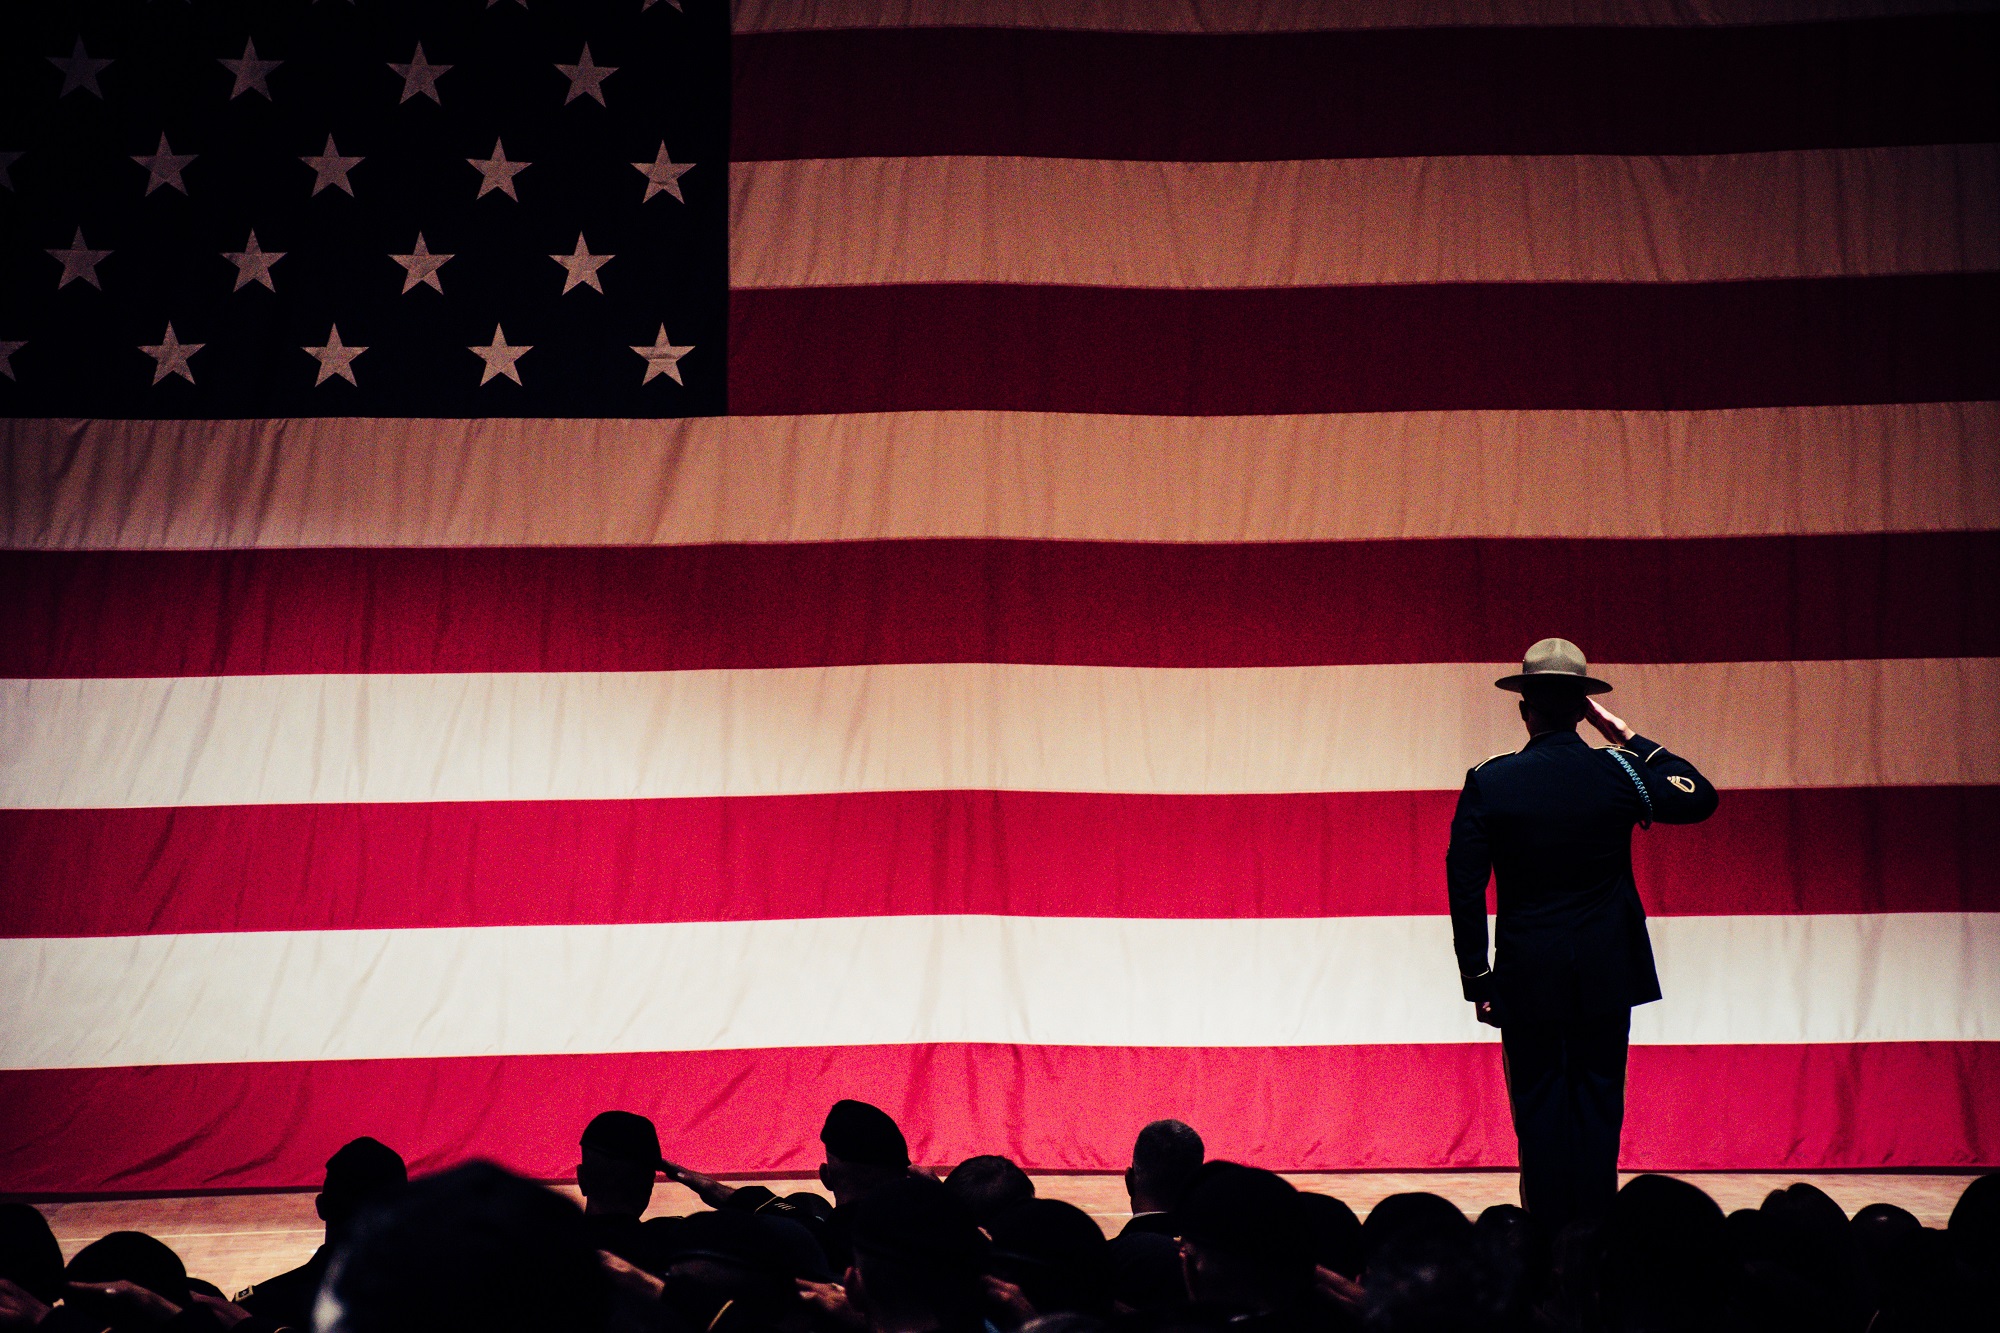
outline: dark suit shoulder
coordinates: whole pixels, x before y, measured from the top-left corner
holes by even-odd
[[[1179,1225],[1172,1213],[1164,1212],[1138,1214],[1129,1219],[1119,1234],[1123,1235],[1151,1234],[1173,1237],[1178,1235]]]
[[[1519,757],[1519,751],[1509,751],[1496,753],[1472,767],[1468,772],[1468,776],[1475,774],[1487,769],[1500,761]]]

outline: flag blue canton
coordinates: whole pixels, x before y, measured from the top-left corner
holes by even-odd
[[[530,6],[511,0],[150,4],[123,2],[21,8],[5,17],[0,104],[0,415],[192,418],[284,416],[681,416],[724,411],[727,275],[728,14],[718,0],[574,0]]]

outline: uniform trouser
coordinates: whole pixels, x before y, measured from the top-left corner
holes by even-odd
[[[1507,1022],[1502,1031],[1506,1075],[1519,1147],[1522,1205],[1554,1232],[1574,1219],[1605,1212],[1617,1190],[1617,1169],[1623,1113],[1630,1012],[1625,1010],[1601,1017],[1557,1023]]]

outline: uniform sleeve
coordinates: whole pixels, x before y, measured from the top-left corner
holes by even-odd
[[[1652,803],[1655,823],[1690,824],[1703,821],[1716,811],[1719,797],[1713,786],[1691,763],[1645,737],[1635,735],[1623,748],[1638,757]]]
[[[1447,883],[1454,944],[1465,998],[1474,1001],[1492,999],[1492,977],[1488,962],[1488,926],[1485,891],[1491,874],[1490,851],[1482,799],[1475,774],[1469,772],[1454,815],[1446,858]]]

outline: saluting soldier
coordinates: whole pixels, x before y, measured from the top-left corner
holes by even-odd
[[[1519,712],[1530,738],[1520,752],[1492,757],[1469,771],[1454,815],[1446,861],[1454,944],[1466,999],[1474,1004],[1478,1020],[1501,1029],[1504,1067],[1519,1147],[1522,1204],[1552,1229],[1607,1208],[1616,1191],[1631,1007],[1662,998],[1652,950],[1631,866],[1630,839],[1634,825],[1699,823],[1717,809],[1717,792],[1691,763],[1635,732],[1591,697],[1613,688],[1590,674],[1583,652],[1567,640],[1549,637],[1529,648],[1519,673],[1498,680],[1497,687],[1520,694]],[[1489,968],[1486,886],[1491,876],[1497,895],[1496,957]],[[1587,720],[1611,746],[1589,746],[1576,729]]]

